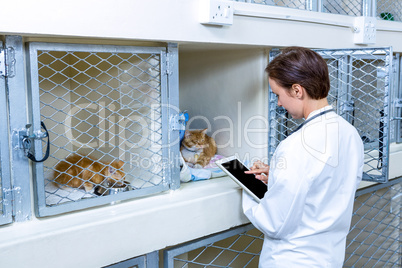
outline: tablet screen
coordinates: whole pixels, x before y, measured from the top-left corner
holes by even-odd
[[[257,179],[256,179],[254,174],[245,174],[244,172],[248,170],[241,162],[236,159],[230,161],[222,163],[221,165],[228,171],[239,181],[259,198],[261,199],[265,196],[264,195],[267,190],[267,185],[261,181]]]

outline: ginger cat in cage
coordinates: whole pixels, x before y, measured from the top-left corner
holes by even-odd
[[[182,141],[180,150],[184,159],[191,167],[198,168],[202,168],[209,164],[210,160],[217,152],[217,148],[215,140],[211,137],[206,134],[207,128],[202,130],[194,130],[190,131],[186,130],[184,137]]]
[[[75,154],[69,156],[64,160],[60,161],[55,167],[53,177],[53,181],[59,186],[69,186],[75,188],[83,188],[87,192],[91,191],[95,185],[101,184],[107,182],[111,185],[120,185],[124,179],[125,175],[123,168],[124,161],[105,162],[99,161],[87,156],[82,156]]]

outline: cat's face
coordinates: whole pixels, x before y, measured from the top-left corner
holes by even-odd
[[[194,150],[200,150],[208,146],[205,132],[208,130],[206,129],[202,130],[185,131],[185,135],[182,143],[187,149]]]
[[[107,179],[110,184],[115,184],[120,182],[118,181],[123,181],[125,177],[125,173],[123,169],[124,162],[122,161],[114,161],[107,167],[106,174]]]

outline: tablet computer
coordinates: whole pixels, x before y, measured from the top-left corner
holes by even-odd
[[[245,171],[249,170],[236,156],[232,156],[227,158],[222,159],[215,162],[217,166],[221,169],[233,180],[258,202],[263,198],[267,190],[267,185],[261,181],[255,178],[255,174],[244,174]]]

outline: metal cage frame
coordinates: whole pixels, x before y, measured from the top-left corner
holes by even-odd
[[[9,162],[8,139],[9,135],[8,128],[3,126],[8,126],[8,122],[6,94],[6,75],[5,70],[1,70],[0,73],[0,125],[3,127],[0,127],[0,225],[5,224],[12,222],[12,210],[11,183],[11,179],[9,167]],[[3,44],[4,43],[0,42],[0,63],[4,63],[5,59],[5,49],[3,49]]]
[[[51,115],[43,116],[40,90],[40,77],[39,68],[49,68],[48,65],[38,62],[38,52],[55,53],[87,53],[91,55],[110,54],[110,58],[117,57],[121,54],[134,55],[150,54],[156,55],[159,59],[157,74],[160,80],[156,83],[160,89],[156,101],[159,121],[151,124],[157,124],[158,134],[154,143],[150,142],[152,147],[156,141],[160,168],[155,175],[161,178],[153,185],[137,188],[133,190],[116,194],[96,197],[93,193],[89,199],[86,194],[81,198],[77,200],[70,199],[66,202],[53,204],[48,204],[46,200],[47,196],[52,195],[54,190],[47,192],[45,188],[50,182],[46,181],[44,169],[53,169],[42,162],[35,162],[33,170],[35,187],[36,213],[39,217],[58,214],[114,202],[131,198],[139,197],[177,188],[179,184],[173,175],[179,172],[178,165],[172,164],[179,151],[177,150],[178,132],[169,127],[170,118],[176,116],[178,112],[178,82],[177,75],[178,53],[177,46],[159,47],[146,47],[78,44],[48,43],[33,42],[28,44],[29,76],[30,87],[28,91],[29,109],[31,115],[32,133],[41,133],[41,122],[52,121]],[[46,146],[43,140],[35,139],[32,144],[35,157],[41,159]],[[86,73],[91,67],[99,71],[96,65],[88,67],[82,72],[86,79],[97,79]],[[63,74],[64,70],[55,70],[53,75],[63,75],[63,79],[70,80]],[[149,76],[148,71],[140,70],[141,75]],[[151,172],[151,180],[153,172],[139,168],[141,172]],[[97,101],[89,100],[93,105],[98,105]],[[137,83],[144,83],[140,79],[135,77]],[[151,154],[156,154],[150,149],[144,148]],[[96,88],[91,90],[101,96],[106,96],[96,92]],[[128,95],[118,100],[128,100]],[[83,62],[88,65],[92,65],[84,60],[78,59]],[[128,72],[119,68],[118,72]],[[147,130],[153,138],[152,130]],[[117,139],[121,139],[121,135],[116,134]],[[108,60],[100,59],[102,64]],[[82,87],[89,88],[83,82]],[[56,97],[64,101],[64,97]],[[49,133],[51,140],[53,132]],[[82,97],[88,99],[87,94]],[[61,121],[54,124],[62,124]],[[115,124],[120,124],[118,120]],[[117,128],[122,128],[118,125]]]

